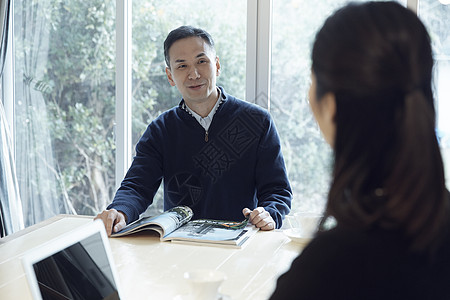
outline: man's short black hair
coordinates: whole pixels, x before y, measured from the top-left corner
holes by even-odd
[[[210,34],[203,29],[197,28],[190,26],[180,26],[169,33],[164,42],[164,51],[165,61],[168,67],[170,67],[170,63],[169,50],[172,45],[178,40],[190,37],[201,37],[214,51],[214,42]]]

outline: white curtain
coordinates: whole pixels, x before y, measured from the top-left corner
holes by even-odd
[[[49,32],[51,15],[49,15],[51,1],[20,0],[15,2],[14,12],[15,39],[15,135],[17,174],[22,201],[25,226],[31,225],[61,213],[67,213],[68,209],[66,203],[58,197],[57,191],[59,187],[58,172],[53,154],[52,143],[50,133],[50,124],[47,115],[47,107],[44,97],[45,89],[42,89],[42,79],[46,71],[49,42]]]
[[[1,87],[0,115],[0,226],[0,237],[10,234],[23,228],[24,227],[21,202],[18,187],[12,150],[11,137],[8,122],[7,123],[3,103],[5,102],[3,84]],[[10,17],[9,17],[11,0],[0,0],[0,32],[1,36],[0,41],[0,77],[3,83],[3,73],[7,50],[8,33]]]

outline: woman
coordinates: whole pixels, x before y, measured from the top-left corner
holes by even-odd
[[[317,35],[312,52],[312,82],[309,95],[311,109],[326,140],[334,150],[333,176],[324,218],[334,218],[337,225],[327,231],[321,223],[321,230],[293,263],[289,271],[279,278],[272,299],[450,299],[450,279],[449,194],[446,188],[442,160],[435,132],[435,114],[431,84],[433,63],[430,39],[424,26],[413,12],[394,2],[370,2],[362,4],[351,4],[339,10],[327,20]]]

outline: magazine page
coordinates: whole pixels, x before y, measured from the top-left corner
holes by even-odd
[[[187,222],[192,218],[193,212],[189,207],[185,206],[179,206],[168,210],[159,215],[151,217],[145,217],[141,218],[136,221],[129,224],[120,231],[112,234],[111,237],[116,237],[130,234],[138,232],[144,230],[153,230],[158,232],[161,237],[163,237],[167,234],[175,230]]]
[[[184,237],[170,239],[173,244],[174,243],[187,244],[199,246],[212,246],[216,247],[237,248],[243,248],[259,229],[253,225],[248,225],[242,230],[238,230],[240,231],[239,235],[232,239],[228,240],[208,240],[202,239],[182,238]]]
[[[163,240],[174,240],[176,239],[204,241],[215,242],[222,242],[235,243],[236,239],[239,237],[246,227],[248,221],[240,222],[233,222],[217,220],[203,219],[191,221],[169,234],[165,236]],[[240,224],[237,227],[236,224]]]

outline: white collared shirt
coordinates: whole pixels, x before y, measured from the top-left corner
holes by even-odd
[[[213,117],[221,101],[220,102],[221,96],[221,89],[217,88],[219,95],[216,102],[214,106],[208,115],[209,116],[204,117],[204,118],[195,112],[185,103],[186,108],[190,114],[194,117],[205,130],[208,131],[213,119]]]

